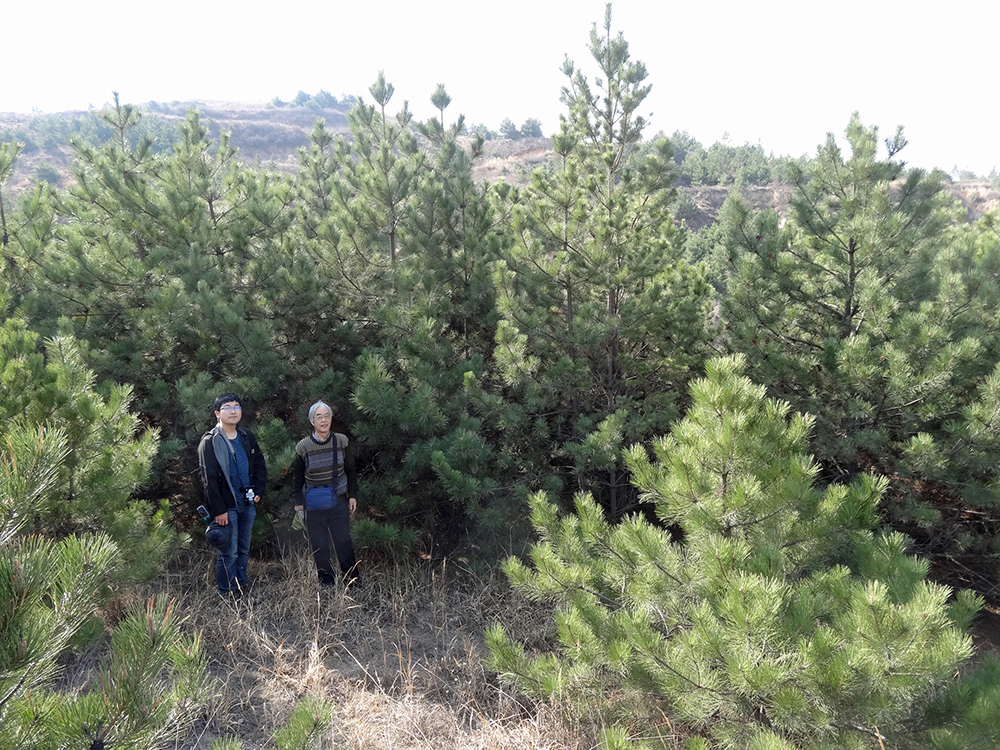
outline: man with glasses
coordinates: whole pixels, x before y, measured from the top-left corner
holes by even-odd
[[[318,401],[309,408],[308,417],[313,429],[310,435],[296,444],[293,465],[292,496],[296,513],[304,512],[307,531],[321,585],[331,586],[336,583],[330,549],[332,541],[345,584],[357,587],[361,581],[350,531],[351,516],[357,509],[358,484],[352,445],[346,435],[332,431],[332,409],[324,401]]]
[[[266,486],[267,471],[264,458],[255,437],[250,431],[238,426],[242,416],[242,405],[236,394],[226,393],[215,399],[214,410],[217,421],[215,427],[204,434],[198,448],[199,464],[206,495],[206,505],[213,520],[212,525],[228,531],[228,540],[220,547],[216,565],[216,577],[219,594],[226,597],[240,598],[249,588],[247,569],[252,530],[256,513],[256,507]]]

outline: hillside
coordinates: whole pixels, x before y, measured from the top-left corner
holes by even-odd
[[[191,107],[197,107],[213,138],[226,130],[245,161],[290,174],[298,168],[298,148],[308,146],[310,133],[317,118],[323,117],[330,132],[349,136],[346,110],[309,107],[272,108],[266,105],[215,101],[148,103],[141,107],[163,121],[169,128],[176,128]],[[502,179],[510,183],[525,184],[531,169],[553,158],[549,138],[527,138],[516,140],[499,138],[488,140],[474,171],[478,180],[492,182]],[[69,183],[72,152],[67,144],[34,144],[23,153],[4,191],[13,196],[29,188],[39,175],[39,169],[48,167],[48,179],[64,186]],[[680,186],[691,199],[685,220],[689,229],[698,230],[714,221],[731,188],[724,186]],[[46,120],[72,121],[87,115],[82,111],[43,115],[0,113],[0,140],[38,140],[33,135]],[[969,221],[974,221],[988,211],[1000,207],[1000,192],[985,181],[951,183],[951,191],[966,209]],[[789,190],[781,185],[749,186],[744,193],[760,208],[774,207],[780,210],[787,205]]]

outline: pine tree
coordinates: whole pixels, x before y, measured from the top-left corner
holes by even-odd
[[[389,303],[374,310],[381,332],[380,340],[368,346],[358,363],[353,400],[357,413],[354,429],[378,463],[368,475],[367,491],[388,522],[379,528],[358,523],[358,538],[401,551],[415,539],[414,530],[428,531],[450,542],[464,534],[485,558],[496,554],[495,539],[508,536],[516,517],[503,484],[476,401],[488,376],[490,345],[496,326],[495,295],[488,264],[497,255],[493,189],[475,184],[471,169],[482,142],[474,140],[468,151],[456,143],[463,117],[457,127],[443,129],[439,120],[416,124],[417,131],[426,136],[432,153],[399,229],[408,253],[400,259],[391,278],[393,294]]]
[[[401,110],[391,119],[385,111],[395,91],[380,70],[376,81],[368,89],[375,103],[369,106],[360,100],[347,114],[354,142],[338,139],[336,149],[337,164],[341,171],[333,186],[333,192],[339,236],[332,236],[330,245],[339,263],[368,266],[377,277],[385,266],[395,264],[401,251],[398,233],[406,208],[413,200],[416,179],[423,169],[423,156],[411,131],[412,116],[405,101]],[[348,272],[347,278],[358,275]]]
[[[440,117],[413,123],[406,104],[394,117],[387,110],[395,89],[381,74],[370,89],[375,105],[360,103],[348,114],[353,140],[335,139],[318,121],[308,150],[301,151],[300,214],[318,285],[328,290],[313,296],[325,306],[316,310],[302,349],[313,348],[321,372],[306,387],[318,397],[331,398],[360,451],[366,504],[373,512],[354,526],[359,544],[404,554],[427,532],[452,539],[466,533],[475,538],[484,529],[510,528],[509,505],[497,501],[495,461],[470,391],[482,400],[496,318],[494,288],[488,265],[497,252],[494,192],[472,180],[472,163],[481,150],[481,139],[462,149],[456,141],[465,124],[462,116],[445,128],[444,112],[451,100],[441,85],[430,98]],[[348,377],[345,362],[352,352],[357,358]]]
[[[9,243],[10,238],[7,227],[6,207],[3,195],[3,185],[10,176],[18,157],[23,149],[24,144],[17,142],[0,143],[0,245],[6,247]]]
[[[2,251],[3,262],[0,272],[6,285],[5,298],[15,308],[20,306],[33,287],[34,267],[49,242],[55,228],[55,218],[51,203],[52,188],[46,183],[38,182],[33,188],[22,195],[16,205],[11,205],[1,191],[11,174],[24,145],[18,142],[0,143],[0,247]]]
[[[9,417],[0,423],[0,506],[0,614],[0,746],[23,748],[133,746],[150,747],[185,730],[206,698],[206,664],[197,639],[182,635],[171,607],[164,601],[150,602],[147,609],[129,612],[117,626],[111,643],[110,660],[83,691],[59,691],[54,685],[67,650],[78,642],[105,603],[109,585],[135,572],[136,561],[125,553],[149,553],[155,565],[155,546],[162,536],[154,527],[148,541],[139,534],[122,534],[127,519],[138,518],[115,481],[120,473],[139,472],[149,459],[148,439],[125,445],[108,436],[123,422],[93,395],[67,389],[67,372],[58,364],[54,378],[31,361],[30,337],[7,322],[0,345],[4,351],[5,375],[18,374],[14,382],[30,394],[3,392],[2,408]],[[62,517],[62,532],[72,522],[76,531],[57,539],[27,532],[49,530],[55,517]],[[42,390],[64,405],[41,422],[34,421],[47,398],[36,400]],[[92,482],[109,481],[100,498],[108,505],[106,517],[95,512]],[[112,534],[139,548],[133,551],[112,541]],[[67,483],[76,479],[77,494],[66,498]],[[66,342],[54,342],[50,350],[66,346]]]
[[[416,193],[418,176],[424,171],[425,154],[418,147],[407,102],[395,116],[386,112],[395,90],[381,72],[369,89],[374,105],[360,101],[347,113],[352,139],[332,136],[321,119],[316,123],[309,148],[301,151],[298,181],[299,223],[304,233],[303,254],[294,273],[297,295],[287,301],[294,317],[300,321],[291,338],[304,385],[303,403],[322,397],[346,418],[351,389],[349,373],[366,344],[381,340],[380,310],[391,310],[394,303],[395,266],[409,252],[402,243],[400,228]]]
[[[667,529],[635,516],[611,527],[591,496],[578,494],[575,514],[563,516],[544,495],[532,499],[532,521],[542,540],[532,549],[530,568],[512,557],[505,569],[516,587],[532,598],[556,602],[558,653],[531,658],[497,626],[487,634],[494,664],[503,679],[532,694],[573,701],[607,720],[666,721],[702,738],[690,747],[779,747],[814,748],[890,746],[929,747],[945,736],[985,739],[996,731],[981,722],[968,733],[944,707],[937,692],[954,684],[953,675],[973,651],[965,630],[982,600],[926,582],[927,562],[910,556],[904,536],[877,531],[878,504],[886,481],[865,474],[850,485],[816,486],[817,465],[804,451],[813,420],[770,398],[741,374],[746,362],[739,357],[709,362],[706,378],[692,385],[693,406],[668,436],[655,443],[655,462],[640,445],[629,450],[629,466],[644,497],[655,504],[659,522],[679,530],[680,542]],[[964,705],[995,706],[998,696],[976,689],[972,678],[950,698],[965,693]]]
[[[513,140],[517,140],[522,137],[518,128],[510,118],[506,118],[500,123],[499,132],[502,137]]]
[[[4,420],[31,432],[43,429],[57,430],[62,437],[63,454],[55,474],[31,516],[30,531],[59,539],[83,532],[103,531],[121,548],[114,578],[119,581],[151,576],[176,539],[163,512],[156,513],[146,503],[135,500],[136,491],[146,483],[157,444],[157,430],[140,430],[139,419],[129,411],[132,401],[131,387],[110,385],[99,393],[93,372],[84,364],[80,344],[68,335],[47,340],[42,354],[36,333],[29,331],[22,318],[10,314],[0,332],[0,359],[3,363],[0,412]],[[0,309],[8,312],[0,297]]]
[[[149,138],[133,138],[143,112],[117,101],[101,116],[115,136],[104,145],[75,142],[74,187],[47,200],[29,201],[22,211],[37,217],[17,233],[15,263],[28,271],[29,280],[16,288],[31,327],[50,337],[70,332],[87,346],[81,351],[98,380],[129,384],[147,421],[163,428],[153,490],[161,492],[173,477],[193,474],[195,457],[192,445],[205,429],[207,405],[222,388],[239,392],[261,403],[263,413],[286,406],[291,359],[280,305],[295,296],[295,287],[280,270],[298,250],[290,231],[294,194],[287,180],[242,166],[224,133],[213,145],[197,111],[188,112],[171,155],[157,155]],[[288,442],[279,427],[269,423],[260,436],[270,452],[273,441]],[[46,209],[52,211],[54,229],[44,223]]]
[[[644,64],[632,60],[622,33],[612,37],[610,4],[601,33],[592,29],[590,51],[599,70],[595,90],[586,76],[567,59],[563,69],[569,81],[561,98],[568,108],[552,144],[558,158],[556,171],[535,170],[529,187],[515,197],[509,243],[495,274],[502,319],[497,333],[495,357],[513,399],[523,404],[523,412],[510,426],[509,450],[526,456],[526,440],[539,450],[525,470],[531,477],[572,479],[571,486],[594,491],[614,518],[634,503],[619,456],[623,441],[644,440],[665,429],[677,412],[673,402],[705,350],[708,289],[702,270],[684,265],[675,239],[670,206],[675,194],[671,146],[664,138],[641,159],[636,155],[645,121],[638,112],[650,89]]]
[[[354,360],[362,351],[371,316],[368,307],[375,295],[375,275],[364,254],[351,252],[339,244],[342,237],[336,202],[336,184],[342,187],[335,138],[321,118],[316,121],[308,149],[299,150],[300,168],[297,178],[297,251],[286,254],[277,270],[289,292],[275,304],[282,319],[282,331],[294,375],[289,382],[289,402],[295,405],[301,430],[309,429],[303,415],[309,404],[321,398],[339,408],[348,402],[350,394],[350,373]]]
[[[782,226],[775,211],[752,212],[738,199],[730,199],[725,209],[725,264],[731,269],[723,309],[729,347],[746,354],[754,380],[768,385],[769,392],[816,416],[813,448],[830,476],[848,475],[870,465],[891,474],[945,482],[950,491],[977,507],[995,507],[996,426],[991,415],[997,398],[991,374],[1000,355],[995,324],[999,300],[993,278],[998,262],[996,236],[989,216],[978,226],[958,229],[955,210],[940,173],[907,168],[899,156],[906,143],[900,130],[886,143],[887,156],[880,156],[877,129],[864,126],[855,114],[845,131],[851,152],[845,157],[831,134],[808,170],[794,164],[789,168],[795,188],[788,221]],[[940,517],[913,497],[899,509],[906,521],[932,527]],[[897,483],[898,494],[912,494],[913,483]],[[961,545],[980,544],[985,540],[966,539]]]
[[[936,356],[948,397],[914,404],[907,428],[892,444],[890,456],[878,455],[878,459],[899,477],[895,482],[900,500],[892,515],[923,536],[928,553],[936,556],[945,575],[954,575],[956,568],[974,571],[971,577],[960,578],[984,593],[992,586],[998,572],[992,556],[1000,544],[995,523],[981,523],[982,519],[996,517],[1000,439],[1000,335],[995,322],[1000,312],[997,279],[1000,245],[995,214],[988,214],[975,224],[955,227],[948,243],[935,260],[933,280],[935,293],[908,322],[923,337],[914,343],[914,351],[900,349],[910,355]],[[923,488],[933,488],[934,494],[926,494]]]
[[[753,215],[738,199],[726,207],[728,266],[733,269],[723,307],[731,348],[747,353],[754,379],[770,385],[772,393],[817,416],[816,446],[819,457],[849,466],[860,449],[877,450],[905,433],[913,416],[949,398],[949,373],[939,347],[949,347],[948,332],[920,307],[934,297],[934,259],[948,239],[945,231],[953,217],[939,174],[907,169],[897,156],[906,144],[900,130],[888,143],[888,159],[879,158],[877,129],[865,127],[855,113],[845,133],[852,153],[845,158],[831,133],[808,172],[793,164],[790,171],[795,190],[789,222],[781,227],[773,210]],[[929,336],[938,346],[926,347]]]

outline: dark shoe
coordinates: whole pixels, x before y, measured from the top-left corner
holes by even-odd
[[[337,579],[332,571],[325,569],[317,570],[318,580],[321,586],[332,586],[336,584]]]

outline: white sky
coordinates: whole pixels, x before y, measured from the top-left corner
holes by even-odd
[[[367,89],[381,69],[396,89],[389,108],[398,108],[406,98],[420,120],[436,114],[428,99],[440,82],[452,98],[446,121],[465,113],[467,122],[497,128],[506,116],[519,125],[530,116],[540,119],[547,135],[557,130],[565,54],[593,80],[597,72],[587,48],[592,23],[603,24],[605,0],[409,0],[291,0],[220,3],[209,0],[169,0],[149,3],[132,0],[37,0],[7,3],[0,18],[0,54],[5,74],[0,89],[0,112],[55,112],[104,105],[117,90],[125,102],[204,100],[265,102],[276,96],[289,101],[299,90],[369,97]],[[952,0],[948,3],[907,0],[756,0],[617,0],[613,6],[613,30],[624,32],[633,58],[645,62],[653,89],[643,108],[650,122],[646,135],[685,129],[707,147],[728,132],[731,144],[758,143],[773,154],[810,155],[830,130],[840,135],[854,110],[885,139],[902,124],[910,144],[902,155],[913,166],[970,169],[983,175],[1000,166],[1000,88],[997,83],[1000,4],[997,0]]]

